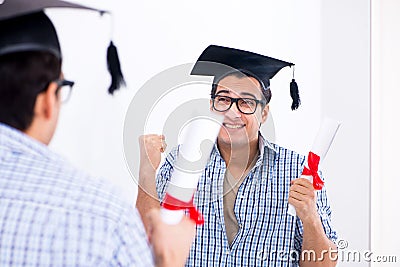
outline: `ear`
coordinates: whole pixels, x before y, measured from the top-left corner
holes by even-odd
[[[265,123],[266,120],[268,116],[269,110],[269,105],[267,104],[262,111],[262,116],[261,123]]]
[[[56,94],[57,87],[57,83],[51,82],[48,87],[47,90],[39,94],[37,97],[35,105],[35,115],[43,118],[47,120],[51,119],[55,114],[55,110],[56,106],[58,103],[58,98]]]
[[[211,98],[209,104],[210,102],[210,111],[213,111],[213,101]]]

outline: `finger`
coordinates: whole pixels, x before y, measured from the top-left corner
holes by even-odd
[[[300,177],[301,178],[298,178],[292,181],[295,183],[301,184],[305,185],[312,184],[312,180],[310,181],[309,179]]]
[[[158,149],[160,147],[161,147],[164,142],[164,138],[163,140],[160,135],[157,135],[153,134],[151,135],[147,135],[143,137],[143,141],[146,145],[146,147],[151,147],[151,146]]]
[[[189,218],[190,217],[184,216],[182,220],[182,223],[187,225],[191,227],[194,226],[196,226],[196,224],[194,220]]]
[[[154,134],[143,134],[145,135],[141,135],[140,134],[139,139],[142,140],[153,138],[158,136],[160,135]]]
[[[292,198],[300,201],[304,201],[307,197],[307,195],[299,192],[294,191],[290,191],[289,196],[289,198]]]
[[[192,238],[193,239],[195,238],[196,228],[196,223],[191,219],[187,217],[184,217],[182,221],[181,222],[182,227],[186,229],[190,229]]]
[[[292,197],[289,197],[288,201],[289,203],[290,204],[297,208],[301,206],[303,201],[297,199]]]
[[[158,135],[153,134],[149,134],[147,135],[141,135],[139,138],[139,143],[141,146],[142,147],[148,147],[150,145],[154,145],[156,139],[159,140],[158,137],[159,139]]]
[[[295,184],[290,187],[290,192],[296,192],[304,195],[308,195],[314,198],[315,192],[314,188],[305,187],[305,186],[297,184]]]
[[[165,151],[167,147],[167,144],[163,139],[160,150],[162,153],[165,152]]]
[[[313,187],[307,187],[302,184],[293,184],[290,188],[290,190],[292,190],[306,194],[310,194],[308,193],[313,192],[315,191]]]
[[[290,183],[293,185],[298,185],[311,189],[313,189],[313,186],[312,181],[311,183],[308,179],[302,178],[298,178],[294,180]]]

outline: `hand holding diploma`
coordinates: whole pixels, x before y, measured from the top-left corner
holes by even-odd
[[[186,131],[182,138],[174,168],[169,181],[164,199],[161,204],[162,208],[161,212],[163,221],[169,224],[177,224],[182,218],[185,210],[189,212],[189,217],[198,224],[204,223],[202,216],[194,206],[193,200],[195,191],[200,177],[203,172],[208,160],[221,126],[223,117],[207,110],[206,112],[199,113],[192,116],[193,120],[188,125]]]
[[[296,216],[296,210],[300,219],[305,220],[310,216],[317,214],[316,203],[316,195],[315,190],[319,190],[322,189],[324,183],[319,176],[318,169],[319,164],[325,157],[340,125],[338,122],[327,119],[324,119],[314,142],[312,149],[309,154],[304,168],[301,177],[293,181],[289,194],[289,204],[288,213],[293,216]]]
[[[149,240],[153,248],[156,267],[167,266],[184,266],[190,250],[191,245],[195,236],[195,223],[191,220],[187,218],[183,218],[179,224],[175,225],[170,225],[163,222],[159,209],[153,209],[147,215],[149,223]]]

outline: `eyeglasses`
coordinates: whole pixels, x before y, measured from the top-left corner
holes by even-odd
[[[236,106],[238,110],[242,113],[247,115],[254,114],[257,108],[257,105],[260,104],[264,105],[266,104],[266,100],[260,100],[249,98],[233,98],[228,96],[216,95],[211,97],[213,100],[213,107],[216,111],[223,112],[227,111],[228,110],[232,107],[233,103],[236,103]]]
[[[54,81],[57,85],[58,86],[56,90],[56,96],[58,93],[60,101],[63,103],[67,102],[69,100],[74,83],[75,82],[63,79],[59,79]]]

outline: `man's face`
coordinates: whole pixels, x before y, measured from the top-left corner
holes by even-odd
[[[264,109],[261,104],[258,104],[254,114],[247,115],[240,112],[237,107],[236,103],[233,103],[230,109],[224,112],[224,121],[218,136],[218,145],[228,145],[232,147],[248,146],[250,143],[258,141],[258,132],[260,124],[264,123],[268,114],[268,104]],[[237,77],[233,75],[229,75],[221,80],[218,84],[215,95],[228,96],[234,98],[248,98],[262,100],[262,96],[261,87],[258,81],[252,77]],[[213,111],[212,100],[211,102],[211,108]]]

